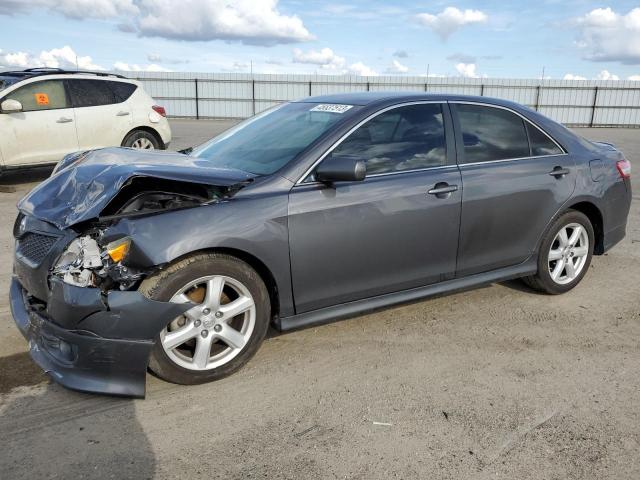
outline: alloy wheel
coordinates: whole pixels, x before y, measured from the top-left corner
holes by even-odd
[[[588,258],[589,252],[589,237],[586,229],[581,225],[577,223],[570,223],[559,230],[554,239],[551,245],[548,256],[548,267],[551,278],[555,283],[563,285],[570,283],[578,277],[582,271]]]
[[[250,340],[256,321],[256,306],[249,290],[239,281],[227,276],[212,275],[194,280],[175,293],[170,301],[176,303],[192,302],[196,305],[171,322],[160,334],[161,344],[168,357],[176,364],[186,369],[199,371],[210,370],[226,364],[238,355]]]
[[[148,139],[143,137],[137,139],[132,143],[131,148],[138,149],[148,149],[153,150],[154,146],[152,142]]]

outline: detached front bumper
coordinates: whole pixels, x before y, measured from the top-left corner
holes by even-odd
[[[113,291],[104,296],[98,289],[74,287],[53,278],[48,302],[44,303],[32,300],[15,275],[11,282],[10,295],[11,310],[16,324],[29,343],[30,354],[33,359],[54,381],[74,390],[124,396],[145,397],[145,379],[149,356],[156,334],[166,325],[193,305],[153,301],[136,292],[126,291]]]

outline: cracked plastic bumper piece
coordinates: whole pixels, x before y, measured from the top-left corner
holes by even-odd
[[[68,388],[81,391],[123,396],[144,397],[146,372],[149,356],[156,334],[165,325],[188,309],[192,305],[153,301],[136,292],[128,291],[114,291],[105,296],[97,289],[74,287],[56,280],[52,282],[49,299],[45,307],[42,303],[33,302],[16,277],[13,277],[10,290],[10,304],[15,323],[28,341],[31,357],[55,381]]]

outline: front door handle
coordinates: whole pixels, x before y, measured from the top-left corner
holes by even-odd
[[[73,121],[73,119],[66,117],[60,117],[57,121],[57,123],[68,123]]]
[[[549,175],[553,176],[558,179],[561,178],[570,173],[569,169],[558,166],[556,166],[550,173],[549,171]]]
[[[130,114],[130,112],[126,111],[120,111],[115,115],[118,116],[126,116]]]
[[[438,198],[444,199],[449,197],[452,193],[458,190],[458,185],[451,185],[445,182],[438,182],[434,187],[428,191],[428,194],[434,195]]]

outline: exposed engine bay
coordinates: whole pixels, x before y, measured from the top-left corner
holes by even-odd
[[[218,187],[195,183],[147,177],[133,177],[127,182],[105,208],[96,220],[88,222],[80,228],[75,228],[85,233],[72,241],[58,260],[52,272],[66,283],[80,287],[98,287],[105,291],[113,289],[127,290],[131,288],[149,272],[138,270],[126,265],[126,260],[131,247],[131,239],[126,237],[110,242],[103,241],[106,230],[121,218],[156,214],[178,209],[191,208],[201,205],[214,203],[229,197],[245,185],[241,184],[230,187]]]

